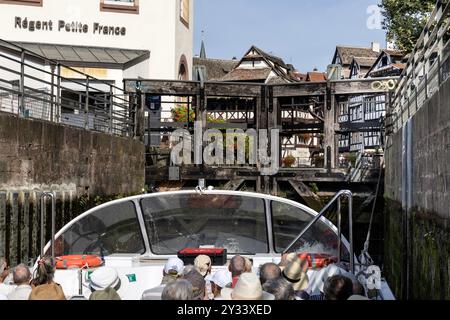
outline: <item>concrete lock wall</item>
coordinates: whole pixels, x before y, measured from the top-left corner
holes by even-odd
[[[51,191],[56,194],[56,228],[58,229],[82,212],[94,206],[119,197],[141,193],[145,185],[145,148],[142,142],[131,138],[124,138],[42,121],[19,118],[13,114],[0,113],[0,256],[7,256],[11,265],[20,262],[27,262],[39,254],[40,210],[40,192]],[[50,240],[50,201],[48,201],[45,222],[46,241]]]
[[[386,166],[385,189],[386,209],[385,242],[386,250],[384,266],[388,281],[398,298],[423,299],[450,299],[450,132],[450,80],[447,80],[436,94],[429,99],[424,105],[401,130],[391,137],[386,152]]]

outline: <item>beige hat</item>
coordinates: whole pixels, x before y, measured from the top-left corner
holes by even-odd
[[[66,300],[65,294],[64,293],[60,285],[55,283],[50,283],[52,284],[44,284],[33,288],[29,297],[29,300]]]
[[[121,299],[117,292],[114,288],[108,287],[107,289],[95,291],[90,295],[89,300],[121,300]]]
[[[360,295],[353,295],[349,297],[348,300],[372,300],[364,296]]]
[[[212,263],[210,257],[206,255],[200,255],[196,257],[194,261],[194,265],[198,272],[199,272],[204,278],[210,269]]]
[[[282,274],[285,279],[292,284],[295,291],[305,290],[309,285],[309,279],[305,271],[303,266],[304,262],[297,257],[294,261],[291,262],[283,269]]]
[[[273,300],[276,298],[271,294],[262,290],[262,287],[259,278],[253,273],[243,273],[239,278],[236,285],[234,289],[226,288],[221,289],[221,296],[226,300]]]
[[[283,271],[286,266],[290,263],[297,259],[298,258],[298,254],[294,252],[292,252],[290,253],[284,254],[282,255],[279,267],[280,267],[281,271]]]

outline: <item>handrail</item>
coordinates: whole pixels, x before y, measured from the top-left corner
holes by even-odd
[[[338,242],[338,247],[340,251],[341,245],[341,204],[340,199],[344,196],[348,198],[349,231],[350,255],[350,268],[352,273],[354,274],[355,270],[354,256],[353,239],[353,223],[352,219],[353,201],[353,195],[351,191],[347,190],[341,190],[334,196],[332,200],[328,202],[325,206],[308,224],[300,233],[287,247],[283,252],[283,254],[288,253],[298,240],[324,215],[333,204],[337,201],[338,209],[338,233],[339,237]],[[339,262],[341,253],[339,250],[338,254],[338,258]]]
[[[47,197],[50,197],[52,202],[51,223],[51,254],[54,259],[55,255],[55,245],[54,240],[56,231],[55,228],[55,219],[56,215],[55,206],[55,196],[53,192],[45,192],[40,195],[41,205],[41,244],[40,242],[41,248],[41,257],[45,256],[44,255],[45,237],[44,233],[45,233],[44,223],[46,210],[45,209],[45,201]]]

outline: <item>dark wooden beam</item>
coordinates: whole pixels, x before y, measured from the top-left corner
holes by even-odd
[[[302,82],[300,83],[281,85],[273,85],[273,96],[277,98],[286,97],[311,96],[326,95],[326,82]]]
[[[198,82],[183,81],[155,80],[143,80],[136,79],[132,80],[124,80],[125,86],[125,91],[128,93],[136,93],[139,88],[141,92],[145,94],[149,94],[157,96],[192,96],[200,94],[200,83]]]
[[[258,97],[260,94],[262,85],[258,84],[236,83],[227,83],[223,82],[219,83],[211,82],[209,83],[205,83],[205,95],[211,97],[217,97],[221,96],[226,97]]]

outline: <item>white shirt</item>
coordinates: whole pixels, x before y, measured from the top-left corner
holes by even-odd
[[[9,285],[2,283],[0,283],[0,294],[7,296],[15,290],[16,286],[14,285]]]
[[[28,300],[32,290],[32,287],[29,285],[20,285],[16,287],[15,290],[8,295],[8,300]]]

